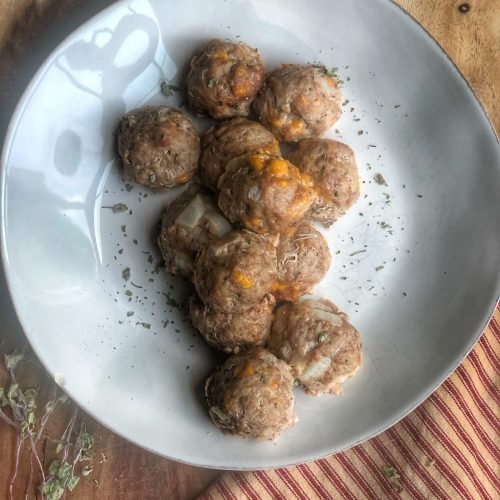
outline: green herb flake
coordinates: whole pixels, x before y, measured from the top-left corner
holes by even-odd
[[[13,353],[15,354],[5,355],[5,365],[7,369],[12,370],[16,368],[19,362],[23,360],[24,356],[24,354],[20,353]]]
[[[59,500],[64,494],[65,490],[60,481],[52,480],[52,481],[45,483],[42,490],[45,496],[45,500]]]
[[[64,481],[70,479],[72,471],[72,465],[66,462],[60,463],[58,460],[59,464],[58,468],[57,473],[56,472],[58,478]]]
[[[126,281],[128,281],[130,278],[131,273],[130,272],[130,268],[126,267],[122,272],[122,278]]]
[[[121,225],[121,229],[124,234],[126,231],[126,225]]]
[[[7,398],[12,406],[16,404],[15,400],[19,395],[20,393],[20,398],[22,398],[22,393],[19,389],[19,388],[18,384],[12,384],[9,389],[7,394]]]
[[[216,85],[218,84],[218,79],[214,78],[212,78],[208,80],[207,85],[208,88],[212,88]]]
[[[326,341],[329,337],[329,336],[328,332],[322,332],[318,334],[317,339],[318,343],[322,343]]]
[[[337,67],[328,68],[324,65],[316,65],[318,66],[315,66],[323,71],[325,75],[332,77],[337,77],[337,74],[339,70],[339,68]]]
[[[395,468],[391,466],[387,466],[382,469],[382,471],[384,475],[389,481],[393,480],[397,480],[401,478],[399,474]]]
[[[58,476],[58,472],[60,467],[61,462],[58,460],[53,460],[49,466],[49,474],[53,476]]]
[[[93,435],[90,434],[84,430],[82,430],[78,438],[77,442],[77,446],[80,447],[83,452],[87,452],[92,447],[94,443],[94,439]]]
[[[80,479],[78,476],[71,476],[67,484],[68,489],[71,491],[73,491]]]
[[[126,312],[127,317],[130,317],[134,315],[134,312],[132,311],[127,311],[127,314]]]
[[[126,289],[125,294],[130,297],[133,296],[133,292],[131,290],[127,290]]]
[[[5,389],[2,387],[0,387],[0,407],[2,407],[9,406],[9,402],[5,394]]]
[[[142,326],[144,327],[142,328],[149,329],[151,328],[151,324],[150,323],[146,323],[142,322],[141,325]]]
[[[351,257],[361,253],[367,252],[366,251],[364,248],[363,250],[359,250],[354,252],[348,255]]]
[[[128,206],[126,204],[122,203],[117,203],[110,207],[115,214],[120,213],[126,212],[128,210]]]
[[[382,265],[378,266],[375,268],[375,271],[379,271],[385,268],[384,267],[383,265]]]
[[[160,87],[161,92],[164,96],[169,97],[173,95],[175,91],[176,92],[181,90],[180,87],[174,84],[166,82],[167,81],[162,81]]]
[[[126,183],[125,186],[126,191],[129,192],[133,189],[134,186],[132,184]]]
[[[382,174],[378,173],[376,174],[375,174],[373,178],[374,180],[377,184],[387,186],[387,184]]]
[[[81,472],[81,473],[83,477],[87,477],[93,470],[92,468],[86,465],[87,466],[82,467]]]

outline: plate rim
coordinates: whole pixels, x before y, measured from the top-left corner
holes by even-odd
[[[412,402],[400,410],[389,423],[382,425],[371,433],[364,435],[348,446],[299,461],[290,461],[276,465],[256,468],[248,466],[232,466],[194,462],[166,454],[153,449],[131,436],[127,436],[106,423],[85,404],[82,398],[68,394],[74,403],[98,423],[113,433],[141,448],[154,454],[183,464],[210,469],[243,471],[264,470],[271,470],[278,467],[289,467],[318,460],[347,450],[371,439],[391,428],[427,400],[455,371],[462,363],[478,342],[499,304],[500,294],[500,267],[497,273],[497,286],[496,295],[490,298],[491,302],[481,325],[476,330],[456,360],[442,370],[442,375],[438,377]],[[29,329],[25,327],[12,291],[7,255],[7,238],[5,220],[6,196],[6,171],[11,145],[21,117],[42,77],[59,52],[77,35],[86,30],[101,19],[106,17],[112,12],[128,4],[131,0],[118,0],[91,17],[69,33],[52,49],[50,53],[37,68],[17,102],[6,129],[0,156],[0,258],[11,306],[31,348],[49,376],[55,376],[30,341]],[[499,146],[500,142],[499,136],[484,106],[469,82],[453,60],[433,36],[421,23],[394,0],[378,0],[381,4],[385,3],[387,8],[396,8],[400,15],[406,16],[432,43],[437,52],[452,68],[456,75],[465,83],[470,95],[479,107],[481,113],[486,120]],[[67,392],[64,387],[59,386],[62,391]]]

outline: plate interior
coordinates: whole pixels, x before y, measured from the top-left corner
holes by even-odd
[[[499,152],[496,136],[476,99],[451,62],[417,24],[389,1],[318,0],[313,10],[309,1],[296,1],[292,10],[286,1],[131,1],[120,1],[81,27],[56,49],[31,82],[14,115],[4,148],[2,179],[2,248],[8,283],[23,329],[46,368],[84,409],[119,434],[159,454],[201,466],[248,469],[280,466],[306,461],[349,447],[385,429],[411,410],[437,387],[470,349],[486,323],[498,293],[500,233],[498,220]],[[190,284],[165,272],[155,243],[161,211],[181,190],[157,194],[124,183],[114,154],[114,132],[120,115],[143,104],[184,105],[181,93],[167,98],[158,92],[161,80],[182,84],[189,59],[202,44],[214,37],[242,40],[260,49],[269,70],[282,62],[319,63],[338,68],[344,92],[343,116],[327,136],[347,142],[356,152],[362,183],[361,198],[343,219],[326,232],[333,259],[332,269],[314,293],[337,303],[363,335],[364,366],[340,396],[309,397],[296,389],[296,407],[300,422],[276,443],[248,441],[223,435],[210,423],[202,396],[204,378],[223,357],[205,346],[186,319],[185,301],[191,292]],[[128,207],[118,214],[110,208],[119,203]],[[198,119],[197,125],[202,132],[211,122]],[[382,173],[383,185],[373,178]]]

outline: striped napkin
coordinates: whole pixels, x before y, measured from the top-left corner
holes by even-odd
[[[463,363],[429,399],[395,426],[378,436],[347,451],[303,465],[275,470],[239,473],[231,472],[223,474],[200,498],[217,500],[264,499],[380,499],[384,498],[405,499],[500,499],[500,487],[499,391],[500,383],[500,309],[497,308],[494,315],[479,342]]]

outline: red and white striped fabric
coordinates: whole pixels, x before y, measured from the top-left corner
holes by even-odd
[[[382,498],[407,499],[500,499],[499,389],[500,385],[500,309],[497,309],[479,342],[463,363],[434,394],[412,413],[383,434],[349,450],[311,463],[289,468],[243,473],[232,472],[224,474],[200,497],[204,500],[275,499],[378,499]]]

